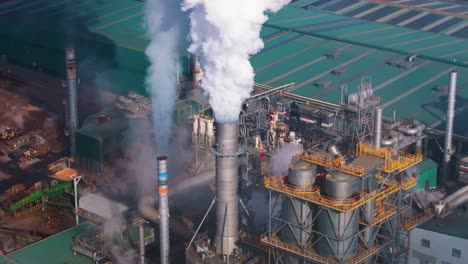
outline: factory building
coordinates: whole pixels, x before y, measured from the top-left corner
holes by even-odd
[[[238,120],[228,123],[218,123],[198,86],[203,75],[198,58],[189,56],[180,59],[179,96],[173,118],[178,125],[191,127],[191,141],[196,154],[194,168],[213,167],[212,202],[204,207],[200,221],[189,225],[188,239],[178,248],[171,247],[171,235],[181,231],[172,215],[167,184],[170,164],[180,162],[163,156],[147,158],[158,182],[157,206],[144,204],[139,213],[129,212],[128,207],[92,192],[81,197],[75,207],[78,226],[0,258],[7,263],[25,261],[46,246],[66,239],[70,244],[57,259],[63,262],[92,263],[110,259],[113,254],[105,242],[114,239],[105,235],[105,220],[112,220],[112,212],[101,207],[117,208],[127,221],[118,224],[119,236],[138,249],[138,263],[148,262],[144,247],[158,237],[158,250],[161,263],[171,263],[175,257],[185,256],[186,263],[466,263],[468,253],[461,219],[467,218],[462,208],[467,201],[468,188],[450,185],[448,195],[437,186],[466,181],[468,130],[465,120],[468,113],[468,18],[464,7],[436,1],[372,1],[343,1],[297,0],[270,17],[260,32],[266,46],[251,59],[256,77],[251,97],[244,102]],[[68,4],[51,1],[26,2],[0,6],[0,24],[6,27],[0,34],[7,41],[0,43],[0,54],[5,54],[9,62],[24,67],[12,68],[17,77],[30,69],[68,78],[67,118],[72,145],[68,168],[82,175],[88,185],[98,187],[105,182],[111,160],[132,143],[124,140],[130,127],[149,120],[152,107],[143,83],[148,65],[144,52],[148,40],[141,25],[144,2],[128,0],[116,1],[105,0],[98,2],[86,1]],[[106,89],[117,95],[111,110],[90,115],[79,122],[76,107],[76,86],[85,85]],[[73,32],[62,28],[52,30],[47,26],[52,21],[73,21]],[[67,190],[77,198],[79,177],[68,178]],[[261,206],[255,206],[255,193],[261,193],[267,202]],[[64,50],[72,42],[75,47],[75,58],[69,49],[64,60]],[[18,25],[14,30],[8,27],[12,22]],[[276,155],[289,148],[287,155]],[[276,171],[272,168],[275,164],[282,168]],[[73,179],[74,192],[69,191]],[[150,221],[157,229],[147,226]]]

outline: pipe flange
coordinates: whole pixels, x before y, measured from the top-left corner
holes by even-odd
[[[245,153],[245,150],[242,148],[240,147],[239,146],[237,151],[223,151],[221,152],[217,150],[214,148],[210,148],[210,152],[216,156],[223,157],[236,157],[241,155]]]

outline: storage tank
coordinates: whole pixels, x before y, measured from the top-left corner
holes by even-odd
[[[341,259],[354,256],[357,252],[358,239],[354,235],[358,233],[359,223],[359,209],[344,213],[332,210],[323,211],[318,217],[317,222],[317,228],[318,232],[328,237],[328,239],[321,239],[317,242],[316,247],[317,252],[323,256],[332,256]],[[326,177],[325,187],[326,195],[336,199],[345,201],[346,199],[359,192],[359,178],[354,176],[349,175],[342,173],[337,173],[335,174],[327,174]]]
[[[284,242],[297,245],[301,248],[307,248],[312,238],[312,223],[313,217],[312,215],[313,211],[312,204],[307,202],[290,197],[286,197],[282,204],[282,209],[281,218],[289,223],[281,231],[281,238]],[[316,170],[316,166],[307,162],[298,160],[300,161],[295,161],[289,165],[288,182],[292,185],[298,188],[311,188],[315,182]]]

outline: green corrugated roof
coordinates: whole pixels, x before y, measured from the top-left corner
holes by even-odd
[[[468,228],[466,228],[466,224],[468,221],[468,214],[464,213],[458,213],[458,209],[455,209],[451,214],[441,219],[439,218],[433,218],[418,227],[419,228],[431,231],[448,235],[465,239],[468,239]]]
[[[268,84],[275,86],[295,82],[296,88],[293,93],[338,104],[340,86],[347,83],[349,92],[355,91],[362,77],[370,77],[373,85],[385,108],[384,115],[390,116],[394,107],[399,117],[413,117],[433,127],[443,128],[446,108],[446,94],[433,91],[434,86],[448,84],[448,70],[455,69],[459,70],[457,108],[455,133],[468,136],[463,116],[468,115],[468,39],[363,20],[318,9],[307,10],[300,7],[317,1],[297,1],[272,16],[262,29],[261,35],[265,42],[265,48],[251,59],[256,71],[256,82]],[[73,29],[80,38],[78,44],[85,38],[88,42],[81,48],[90,52],[97,49],[107,51],[104,61],[120,65],[112,70],[103,69],[94,79],[109,82],[108,86],[116,90],[131,90],[144,93],[143,81],[148,63],[143,52],[147,42],[143,27],[143,2],[134,0],[68,1],[37,0],[20,2],[13,6],[0,8],[0,24],[6,26],[2,36],[14,36],[14,43],[0,42],[0,51],[20,51],[13,54],[28,66],[30,56],[20,49],[27,49],[35,54],[45,54],[42,63],[58,63],[56,72],[60,72],[63,66],[63,49],[68,38],[62,36],[59,41],[54,36],[66,31],[65,22],[73,23]],[[418,55],[411,68],[404,69],[388,65],[386,61],[397,58],[405,61],[411,54]],[[318,88],[314,83],[330,79],[331,85],[327,88]],[[348,70],[340,76],[330,73],[336,67],[344,67]],[[326,58],[326,54],[339,50],[339,55],[335,59]],[[81,61],[82,71],[95,64]],[[103,45],[92,45],[92,41],[99,43],[112,43],[115,47]],[[22,43],[37,43],[28,45]]]
[[[94,262],[89,258],[79,254],[74,255],[72,249],[72,238],[76,235],[92,228],[94,225],[88,222],[87,222],[71,228],[33,244],[7,255],[7,257],[21,264],[34,264],[38,263],[57,264],[71,263],[76,264],[93,264]],[[0,261],[2,261],[1,256],[0,257]]]

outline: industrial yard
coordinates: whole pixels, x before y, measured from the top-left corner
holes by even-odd
[[[226,1],[222,5],[212,0],[140,0],[63,1],[41,0],[23,1],[0,0],[0,201],[0,264],[118,263],[257,264],[265,263],[304,264],[468,263],[468,124],[468,1],[459,0],[312,0]]]

